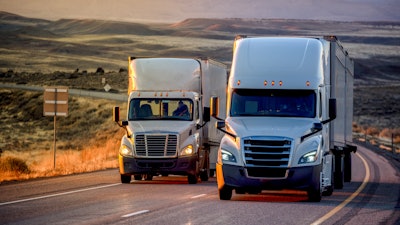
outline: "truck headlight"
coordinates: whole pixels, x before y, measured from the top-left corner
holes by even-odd
[[[227,151],[223,149],[221,149],[221,157],[222,161],[231,162],[232,162],[236,163],[236,159],[234,155],[228,151]]]
[[[181,154],[179,155],[183,156],[192,155],[194,152],[193,145],[189,144],[191,145],[188,145],[184,148],[181,150]]]
[[[317,150],[315,150],[310,152],[309,152],[305,154],[300,158],[298,163],[301,164],[308,163],[312,163],[316,161],[317,159]]]
[[[133,154],[132,149],[125,145],[121,145],[120,150],[119,148],[119,153],[123,156],[133,156]]]

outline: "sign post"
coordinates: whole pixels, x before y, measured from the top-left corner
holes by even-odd
[[[55,86],[53,87],[46,87],[44,93],[44,108],[43,112],[44,116],[53,116],[54,118],[54,170],[56,166],[56,117],[59,116],[68,116],[68,89],[67,87],[59,86]]]

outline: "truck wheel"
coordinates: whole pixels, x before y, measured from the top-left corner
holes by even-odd
[[[314,181],[307,191],[308,199],[308,201],[313,202],[320,202],[321,200],[322,195],[321,188],[321,178],[320,174],[322,173],[319,173],[317,177],[316,176]]]
[[[209,177],[208,176],[208,172],[206,169],[205,171],[201,171],[200,173],[200,177],[201,181],[208,181]]]
[[[334,187],[330,186],[326,188],[328,189],[325,191],[323,191],[322,195],[325,196],[331,196],[333,193],[333,188]]]
[[[191,184],[196,184],[198,179],[199,178],[195,175],[188,175],[188,183]]]
[[[151,174],[146,174],[145,176],[145,180],[150,181],[153,179],[153,175]]]
[[[131,175],[122,175],[121,173],[121,183],[130,183],[131,181]]]
[[[220,200],[230,200],[232,196],[232,188],[225,186],[223,188],[219,190],[219,196]]]
[[[346,152],[344,155],[344,182],[350,182],[351,180],[352,169],[351,166],[351,154],[350,152]]]
[[[308,196],[308,200],[311,202],[320,202],[321,200],[321,195],[320,188],[310,188],[307,192]]]
[[[140,181],[141,179],[142,181],[142,175],[141,174],[137,175],[138,174],[134,175],[134,180]]]
[[[341,154],[337,154],[336,156],[335,154],[335,160],[334,165],[335,163],[334,181],[334,188],[337,189],[342,189],[344,184],[344,176],[342,168],[343,162],[342,164],[343,159]]]
[[[209,176],[210,177],[214,177],[215,173],[215,169],[210,169]]]

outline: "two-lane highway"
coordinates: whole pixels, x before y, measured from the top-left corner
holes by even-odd
[[[231,201],[220,201],[218,196],[215,178],[193,185],[188,184],[186,178],[178,176],[160,177],[154,177],[153,181],[134,181],[129,184],[120,184],[118,170],[109,170],[83,174],[3,184],[0,185],[0,224],[7,224],[314,224],[395,224],[400,222],[400,213],[399,200],[400,184],[399,171],[392,166],[385,158],[359,146],[357,153],[352,157],[353,165],[352,182],[346,183],[344,189],[335,191],[332,196],[324,197],[320,203],[307,202],[306,192],[294,191],[265,191],[258,195],[238,195],[234,193]]]

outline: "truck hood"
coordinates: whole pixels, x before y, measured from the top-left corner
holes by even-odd
[[[274,136],[289,137],[295,139],[300,137],[305,134],[309,133],[313,123],[319,122],[320,121],[310,118],[299,118],[277,117],[231,117],[226,120],[228,131],[232,132],[240,137],[255,136]]]
[[[128,130],[133,133],[176,133],[181,134],[188,130],[188,133],[191,127],[192,127],[193,121],[177,121],[155,120],[144,120],[142,121],[129,121]]]

